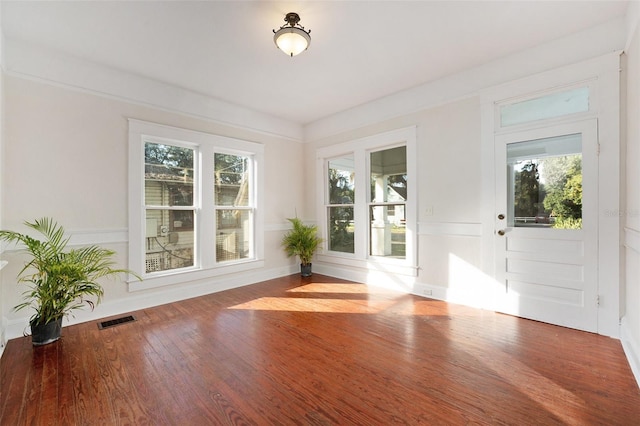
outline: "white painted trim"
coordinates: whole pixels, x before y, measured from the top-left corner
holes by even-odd
[[[291,229],[291,224],[288,222],[281,222],[279,223],[275,223],[265,224],[264,229],[265,232],[280,232],[285,231]]]
[[[5,51],[5,38],[4,33],[1,27],[2,19],[2,5],[0,5],[0,200],[3,200],[4,185],[3,170],[5,137],[4,139],[5,120],[4,97]],[[6,344],[6,339],[7,319],[4,315],[6,309],[4,305],[4,292],[2,286],[3,282],[0,277],[0,360],[2,357]],[[0,271],[9,263],[0,259]],[[2,217],[2,214],[0,211],[0,229],[4,229]],[[3,252],[3,245],[0,245],[0,257]]]
[[[155,277],[151,275],[144,276],[143,281],[132,279],[128,282],[128,288],[129,292],[133,292],[196,281],[214,279],[221,276],[226,276],[237,273],[252,273],[251,271],[264,268],[265,263],[263,259],[258,259],[210,268],[206,268],[189,270],[177,270],[163,273],[163,275]]]
[[[314,263],[314,272],[365,284],[369,286],[388,288],[397,291],[444,301],[450,303],[460,304],[481,309],[493,310],[493,304],[484,288],[479,286],[476,291],[466,288],[457,290],[446,287],[426,284],[421,282],[415,277],[400,276],[389,271],[370,271],[352,268],[346,265],[319,263]]]
[[[106,244],[125,243],[128,241],[128,228],[118,228],[116,229],[104,229],[82,230],[70,231],[68,232],[70,237],[69,244],[71,246],[96,245]]]
[[[631,332],[627,323],[626,317],[623,317],[621,321],[620,330],[620,337],[621,343],[628,361],[637,383],[640,387],[640,342],[634,340],[633,335]]]
[[[321,262],[313,262],[313,272],[365,284],[369,286],[386,288],[405,293],[411,293],[416,281],[416,277],[406,275],[398,274],[385,269],[372,269],[354,268],[348,265],[332,264]]]
[[[123,244],[127,243],[129,239],[128,228],[107,228],[103,229],[68,230],[66,234],[70,238],[68,246],[104,245],[111,244]],[[264,225],[264,232],[280,232],[291,228],[285,223],[272,223]],[[18,250],[14,248],[8,249],[3,242],[3,249],[0,253],[0,255],[4,252],[14,252]],[[39,234],[31,232],[25,232],[26,234],[35,238],[40,238]],[[5,267],[8,262],[0,259],[0,270]]]
[[[482,131],[483,231],[483,254],[482,271],[493,278],[496,274],[493,241],[497,223],[493,216],[495,207],[494,160],[489,157],[494,155],[495,119],[495,104],[503,100],[538,92],[552,88],[563,87],[581,81],[595,79],[595,91],[591,94],[594,108],[584,117],[591,116],[598,119],[598,138],[601,147],[598,159],[598,212],[620,208],[620,119],[620,51],[615,51],[598,57],[499,85],[482,92],[481,96],[482,114]],[[622,266],[620,218],[598,214],[598,292],[600,303],[598,310],[598,333],[618,338],[620,307],[620,271]],[[514,126],[513,132],[519,131],[518,126]]]
[[[482,223],[443,222],[418,222],[418,235],[439,235],[462,236],[482,237],[483,227]]]
[[[317,254],[316,257],[317,262],[323,264],[331,264],[348,267],[353,270],[360,270],[367,274],[373,271],[384,271],[391,274],[414,277],[417,276],[418,267],[394,262],[395,259],[389,259],[382,257],[379,259],[359,259],[352,257],[347,257],[337,254]]]
[[[175,287],[166,287],[152,293],[147,292],[138,294],[133,294],[126,298],[112,301],[107,301],[97,306],[94,311],[86,310],[76,310],[73,317],[64,318],[64,326],[72,325],[137,311],[152,307],[227,290],[257,283],[293,274],[299,271],[297,264],[269,269],[261,269],[251,273],[246,273],[234,277],[224,276],[191,285]],[[28,325],[28,317],[10,320],[7,329],[7,338],[12,339],[23,336],[24,331]]]
[[[301,125],[270,115],[184,89],[70,56],[58,51],[42,48],[23,42],[7,39],[5,43],[5,68],[8,75],[20,77],[91,94],[186,115],[236,128],[244,129],[271,136],[276,136],[302,143],[303,133]]]
[[[8,342],[7,335],[6,331],[8,327],[8,320],[5,316],[1,316],[3,317],[0,317],[0,358],[1,358],[7,343]]]
[[[640,25],[640,2],[636,0],[631,0],[633,1],[629,1],[628,7],[625,15],[626,21],[626,41],[624,51],[628,51],[634,36]]]
[[[355,187],[368,187],[368,152],[398,146],[406,145],[407,173],[410,180],[418,177],[417,152],[417,126],[413,125],[376,134],[316,149],[316,214],[319,224],[319,230],[324,242],[322,247],[325,253],[317,256],[323,262],[341,264],[368,271],[379,270],[395,271],[400,275],[417,276],[418,257],[417,252],[418,246],[417,237],[418,233],[417,212],[417,185],[408,185],[407,200],[405,204],[406,220],[406,255],[404,259],[384,258],[370,256],[367,249],[369,245],[366,232],[355,231],[355,250],[354,254],[328,252],[329,239],[326,221],[326,202],[327,160],[343,155],[353,155],[355,167]],[[368,229],[367,211],[369,203],[366,192],[356,190],[354,203],[355,207],[354,218],[356,229]]]
[[[481,91],[480,94],[484,101],[493,104],[520,98],[526,99],[532,95],[552,92],[556,90],[563,90],[568,87],[579,86],[581,82],[589,83],[598,80],[601,75],[613,71],[620,71],[619,60],[622,50],[617,50],[603,55],[542,72],[534,74],[529,74],[518,80],[505,82]],[[602,106],[601,89],[590,94],[590,102],[596,102],[595,106],[591,104],[589,112],[594,113]],[[508,128],[508,132],[519,130],[519,126],[512,126]],[[495,120],[491,120],[491,127],[494,127]],[[550,120],[545,120],[545,124]],[[566,121],[562,118],[561,122]]]
[[[65,237],[69,238],[68,247],[80,246],[124,243],[128,242],[128,230],[124,228],[115,228],[111,229],[98,229],[76,230],[67,231]],[[35,239],[41,239],[43,235],[31,230],[25,230],[24,233]],[[16,247],[12,244],[9,246],[5,246],[3,250],[9,253],[20,251],[20,246]],[[5,266],[2,262],[7,261],[0,261],[0,269]]]
[[[411,293],[415,295],[443,301],[449,303],[458,304],[475,308],[480,309],[495,311],[493,300],[484,287],[479,287],[475,289],[466,286],[464,289],[459,289],[417,282],[414,287]]]
[[[636,253],[640,253],[640,231],[631,228],[625,227],[624,230],[624,245],[625,247],[635,251]]]
[[[578,33],[552,41],[447,77],[387,96],[313,122],[304,126],[304,138],[305,142],[316,141],[351,130],[357,129],[477,95],[481,91],[504,83],[549,70],[558,68],[622,49],[625,41],[625,19],[621,17]]]
[[[264,145],[259,143],[129,118],[129,125],[129,254],[129,268],[144,278],[143,282],[130,282],[129,291],[145,290],[157,286],[165,286],[187,281],[206,279],[216,276],[264,267],[264,200],[266,196],[264,189]],[[255,189],[253,197],[255,206],[252,231],[254,251],[249,259],[228,265],[216,262],[214,254],[216,242],[203,236],[214,235],[215,225],[210,219],[215,216],[215,206],[212,199],[200,197],[194,208],[199,211],[200,217],[209,219],[199,221],[198,237],[195,249],[196,257],[195,267],[163,272],[156,274],[146,274],[144,268],[146,251],[144,241],[145,218],[144,191],[144,144],[148,141],[155,141],[182,146],[190,146],[198,152],[194,181],[203,186],[198,189],[204,193],[213,193],[213,180],[206,178],[213,173],[213,155],[217,152],[245,153],[253,157],[255,173],[252,177],[252,184]]]

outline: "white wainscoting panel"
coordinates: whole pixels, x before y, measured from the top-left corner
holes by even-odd
[[[621,323],[620,331],[621,343],[637,383],[640,387],[640,342],[635,339],[631,333],[625,317],[623,317]]]
[[[640,231],[630,228],[624,228],[624,243],[625,247],[630,248],[640,254]]]
[[[482,236],[482,223],[476,223],[446,222],[418,222],[418,235],[438,235],[461,236],[474,236],[478,237]]]

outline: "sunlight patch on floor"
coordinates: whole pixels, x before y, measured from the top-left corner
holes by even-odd
[[[343,283],[312,283],[294,288],[286,291],[293,293],[329,293],[352,294],[381,294],[398,295],[402,293],[393,290],[376,287],[370,287],[365,284]]]
[[[579,413],[586,410],[585,401],[566,389],[514,358],[503,354],[497,354],[493,350],[491,354],[483,354],[479,356],[484,364],[503,378],[519,391],[526,395],[532,400],[541,405],[544,409],[558,417],[566,424],[580,424]],[[549,395],[554,395],[553,400],[549,400]],[[558,400],[564,401],[560,406]],[[574,410],[568,410],[571,406]]]
[[[582,424],[579,413],[587,411],[586,403],[582,398],[541,374],[516,358],[506,353],[494,350],[484,351],[482,341],[465,340],[452,342],[463,351],[510,384],[516,391],[521,393],[561,420],[563,424],[573,425]],[[563,404],[558,404],[559,399]]]
[[[254,300],[230,307],[227,309],[277,311],[306,312],[337,313],[372,314],[379,313],[391,307],[396,302],[392,300],[364,300],[308,298],[263,297]]]

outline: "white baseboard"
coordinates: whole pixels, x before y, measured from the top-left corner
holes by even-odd
[[[497,311],[495,299],[493,290],[489,288],[480,286],[460,288],[451,288],[421,283],[417,283],[412,294],[425,297],[474,308],[492,311]]]
[[[7,343],[6,333],[8,321],[6,317],[2,316],[1,318],[0,316],[0,358],[1,358]]]
[[[415,285],[416,277],[368,269],[350,267],[345,265],[341,265],[324,263],[313,263],[313,272],[365,284],[369,286],[385,288],[411,294]]]
[[[341,265],[322,263],[314,263],[313,268],[314,272],[379,287],[383,287],[402,292],[435,299],[482,309],[495,310],[492,290],[486,286],[481,286],[477,280],[473,281],[476,285],[475,287],[467,287],[456,289],[422,283],[416,277],[412,277],[378,271],[373,271]]]
[[[104,302],[96,307],[95,311],[81,310],[75,312],[73,317],[66,317],[62,326],[71,325],[100,319],[187,299],[205,295],[260,282],[293,274],[299,270],[299,265],[293,265],[275,268],[258,270],[233,277],[218,277],[190,286],[173,286],[164,288],[158,292],[140,294],[132,293],[127,298]],[[7,339],[22,337],[28,328],[28,317],[8,321],[6,329],[6,335]]]
[[[202,283],[189,287],[170,288],[150,295],[135,295],[124,300],[117,300],[101,304],[93,311],[77,311],[74,317],[65,319],[65,326],[86,322],[161,305],[252,284],[293,274],[300,271],[298,264],[266,270],[262,269],[258,271],[229,279],[224,277]],[[494,309],[487,301],[480,297],[483,292],[457,291],[453,289],[416,282],[413,277],[399,278],[395,275],[378,272],[373,273],[325,264],[314,265],[314,272],[375,286],[383,287],[420,296],[483,309]],[[637,383],[640,387],[640,342],[635,341],[623,317],[620,329],[621,343]],[[8,321],[6,317],[1,317],[0,358],[8,340],[22,336],[28,325],[28,319],[24,318]]]
[[[625,317],[622,318],[620,329],[621,343],[628,361],[638,385],[640,388],[640,342],[635,339],[630,330]]]
[[[372,280],[369,272],[339,265],[319,264],[314,264],[314,271],[320,273],[340,278],[375,286],[381,286],[423,297],[426,297],[447,302],[486,310],[495,311],[496,307],[492,297],[492,290],[486,286],[478,286],[474,288],[467,288],[455,289],[427,284],[418,282],[398,281],[398,277],[392,274],[378,273],[377,279]],[[620,327],[620,340],[636,381],[640,387],[640,343],[634,339],[624,318]]]

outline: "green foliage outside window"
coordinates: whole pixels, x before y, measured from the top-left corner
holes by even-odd
[[[516,218],[535,217],[541,215],[552,218],[551,222],[554,228],[563,229],[582,229],[582,178],[581,155],[567,155],[569,156],[548,157],[541,159],[533,159],[519,165],[514,174],[514,214]]]
[[[349,206],[339,207],[329,207],[329,250],[350,253],[354,253],[354,229],[353,225],[354,215],[353,207]],[[355,199],[355,191],[350,176],[336,169],[329,168],[329,199],[331,204],[353,204]]]

